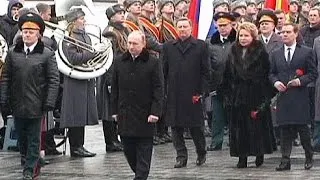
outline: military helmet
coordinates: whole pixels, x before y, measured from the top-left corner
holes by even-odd
[[[174,5],[175,5],[174,1],[172,0],[158,0],[158,9],[161,11],[166,4],[171,3]]]
[[[142,1],[140,0],[125,0],[123,3],[123,5],[126,11],[132,4],[134,4],[135,2],[139,2],[142,3]]]
[[[223,4],[227,4],[229,7],[229,3],[228,0],[215,0],[211,3],[213,4],[213,9],[215,9],[219,6]]]

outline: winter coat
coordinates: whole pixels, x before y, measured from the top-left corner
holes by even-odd
[[[45,47],[43,43],[39,40],[33,51],[32,51],[27,56],[24,50],[24,45],[23,41],[19,41],[16,45],[11,48],[8,53],[3,73],[3,78],[1,82],[1,99],[0,103],[3,104],[9,103],[12,112],[15,117],[24,118],[40,118],[44,115],[44,111],[53,110],[58,93],[59,83],[59,74],[55,57],[54,52]]]
[[[164,92],[164,82],[162,66],[159,60],[150,55],[148,51],[144,49],[138,57],[134,61],[129,51],[114,61],[114,70],[112,78],[111,102],[112,106],[112,115],[118,114],[118,131],[121,136],[140,137],[153,137],[155,124],[151,123],[148,123],[148,115],[154,115],[160,118],[162,111]]]
[[[316,79],[315,94],[315,121],[316,121],[320,122],[320,77],[318,76],[317,81]],[[315,61],[318,62],[319,59],[320,61],[320,37],[319,37],[314,40],[314,44],[313,49],[315,53]],[[319,75],[320,70],[320,63],[317,63],[317,70],[317,71]]]
[[[227,119],[229,123],[230,141],[230,155],[238,157],[238,156],[261,155],[268,153],[272,153],[272,127],[270,110],[269,106],[272,95],[272,87],[268,79],[269,65],[268,54],[265,49],[263,44],[258,40],[254,40],[250,46],[247,49],[243,57],[243,48],[237,41],[233,44],[227,58],[226,66],[222,83],[219,88],[219,92],[223,97],[224,102],[227,113]],[[259,111],[258,119],[255,120],[251,118],[251,111],[257,111],[262,104],[266,106]]]
[[[93,125],[98,124],[98,119],[97,104],[95,94],[95,80],[93,79],[84,80],[74,79],[69,77],[65,75],[63,85],[63,92],[61,112],[61,116],[60,127],[82,127],[86,125]],[[69,43],[63,43],[63,50],[69,62],[73,65],[80,65],[87,62],[90,59],[95,55],[88,51],[75,46]],[[89,36],[82,30],[77,29],[72,32],[72,37],[80,41],[91,45],[91,41]]]
[[[315,81],[318,75],[315,59],[314,53],[312,49],[301,45],[297,44],[290,63],[287,62],[284,55],[285,50],[284,46],[272,52],[270,56],[271,68],[269,78],[273,86],[276,81],[279,81],[286,85],[288,82],[296,76],[296,70],[301,69],[306,73],[299,78],[301,86],[287,89],[287,91],[281,94],[277,101],[277,108],[276,115],[277,123],[280,125],[285,125],[306,124],[311,120],[310,114],[310,110],[309,95],[307,85],[311,82]]]
[[[21,2],[18,1],[20,0],[11,0],[8,5],[7,14],[3,16],[0,17],[0,33],[6,40],[9,46],[10,46],[13,44],[13,40],[16,34],[19,29],[17,24],[18,22],[13,20],[13,18],[11,15],[11,10],[13,6]]]
[[[164,44],[163,54],[164,72],[167,89],[167,103],[166,114],[165,116],[167,125],[173,127],[200,127],[204,125],[203,111],[201,102],[193,103],[193,96],[201,95],[208,92],[209,69],[208,54],[208,50],[204,41],[195,39],[190,37],[183,42],[180,40],[175,40]]]
[[[209,85],[210,87],[210,91],[215,91],[222,81],[224,69],[225,67],[226,58],[226,54],[228,53],[232,43],[236,40],[236,31],[233,29],[228,37],[226,42],[221,42],[220,35],[219,31],[216,33],[209,39],[205,42],[208,44],[209,53],[210,73],[210,80]]]
[[[307,25],[302,28],[301,27],[300,33],[302,36],[304,41],[304,45],[306,45],[308,47],[312,48],[314,44],[314,39],[318,37],[319,35],[320,37],[320,24],[317,25],[313,27],[310,27],[310,25]]]

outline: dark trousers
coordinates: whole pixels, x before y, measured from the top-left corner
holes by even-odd
[[[118,142],[117,133],[117,125],[114,121],[110,121],[104,120],[102,121],[103,127],[103,128],[105,143],[106,145],[111,144],[114,142]]]
[[[31,175],[34,171],[34,169],[35,169],[39,159],[40,149],[40,136],[41,122],[41,118],[30,119],[28,118],[18,118],[16,117],[14,123],[15,121],[15,126],[18,137],[20,152],[21,156],[25,156],[25,159],[24,172],[27,171],[31,173]]]
[[[176,160],[179,161],[187,161],[188,159],[188,155],[186,145],[185,146],[185,141],[183,136],[184,130],[186,128],[180,127],[172,127],[172,136],[173,144],[176,150],[177,154]],[[189,128],[193,141],[196,147],[196,152],[198,156],[205,155],[206,153],[206,148],[205,150],[206,144],[203,127],[191,127],[193,128]]]
[[[71,151],[81,147],[84,145],[84,141],[85,131],[84,127],[70,127],[72,128],[68,128],[68,132],[70,148]]]
[[[121,136],[121,141],[123,142],[124,154],[127,160],[130,167],[135,174],[134,180],[145,180],[147,179],[149,174],[151,161],[153,146],[153,138],[151,137],[147,138],[135,137],[125,137]]]
[[[311,128],[311,135],[315,134],[314,133],[315,125],[315,118],[314,120],[315,116],[315,87],[308,87],[310,104],[310,110],[311,122],[310,120]]]
[[[220,100],[217,96],[213,96],[212,99],[213,114],[212,119],[212,139],[211,146],[216,147],[222,147],[224,134],[224,128],[227,124],[225,112],[225,109],[224,111],[222,100]]]
[[[292,142],[294,139],[297,133],[299,133],[300,137],[301,143],[305,152],[306,159],[312,159],[313,154],[313,150],[311,144],[310,130],[308,126],[309,125],[286,125],[284,126],[280,126],[281,130],[280,135],[280,142],[281,146],[282,162],[290,162],[290,158],[292,147]]]

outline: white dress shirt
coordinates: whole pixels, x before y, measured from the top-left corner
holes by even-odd
[[[220,39],[222,43],[223,42],[224,44],[225,40],[227,40],[228,38],[229,37],[224,37],[220,35]]]
[[[31,50],[29,51],[32,52],[37,44],[37,42],[28,47],[25,43],[24,46],[24,50],[26,53],[27,55],[27,49]]]
[[[272,33],[267,37],[265,37],[265,36],[261,34],[262,38],[264,42],[264,43],[268,44],[270,42],[271,36],[274,34]]]
[[[288,54],[288,48],[290,48],[290,53],[291,57],[290,61],[291,61],[296,47],[296,41],[294,44],[290,46],[284,45],[284,55],[287,62],[288,60],[288,56],[287,58]]]

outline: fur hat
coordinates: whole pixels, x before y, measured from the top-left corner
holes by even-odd
[[[76,20],[80,17],[85,16],[85,14],[82,10],[81,8],[75,8],[77,9],[73,9],[68,12],[65,16],[66,19],[68,23],[72,22]]]
[[[110,6],[110,7],[106,9],[106,15],[109,20],[110,20],[112,16],[113,16],[117,13],[122,11],[125,12],[125,11],[124,7],[120,4],[115,4],[117,5]]]

